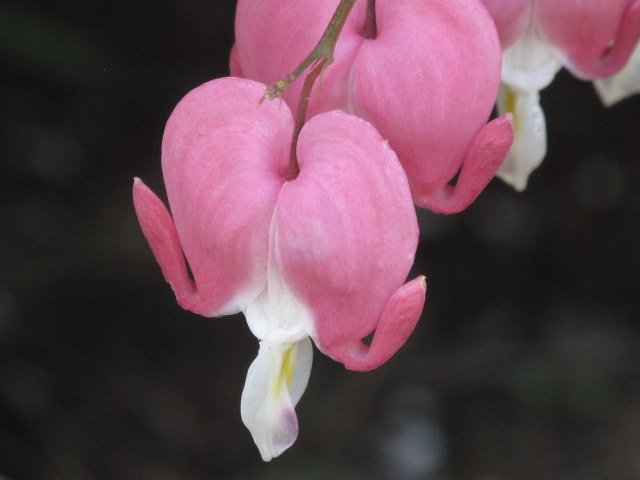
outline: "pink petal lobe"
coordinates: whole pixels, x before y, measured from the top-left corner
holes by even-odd
[[[197,312],[209,316],[223,315],[240,311],[265,288],[266,282],[270,222],[287,163],[293,123],[289,109],[280,102],[260,102],[265,86],[249,80],[228,77],[209,82],[191,91],[177,106],[167,122],[162,147],[162,167],[169,202],[179,240],[193,275],[201,304]]]
[[[435,212],[449,214],[457,213],[468,207],[486,187],[502,164],[512,144],[514,135],[513,118],[511,114],[506,114],[491,121],[478,132],[465,155],[461,170],[456,185],[444,185],[441,189],[429,192],[425,196],[420,196],[415,199],[416,203]]]
[[[339,361],[344,361],[345,345],[351,345],[372,332],[378,324],[390,298],[403,283],[413,262],[418,240],[418,226],[406,177],[394,153],[371,125],[356,117],[335,111],[317,115],[307,122],[301,133],[298,145],[298,157],[301,171],[297,179],[284,185],[277,205],[276,258],[285,281],[293,294],[309,308],[313,315],[314,329],[311,336],[322,352]]]

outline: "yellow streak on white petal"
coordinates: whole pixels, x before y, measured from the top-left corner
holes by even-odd
[[[279,371],[277,372],[270,372],[271,376],[269,384],[269,394],[273,399],[277,399],[281,394],[283,388],[289,389],[291,385],[291,381],[295,370],[295,364],[297,353],[297,343],[292,343],[283,345],[284,350],[282,353],[282,358]]]
[[[503,83],[501,87],[498,99],[498,109],[500,114],[511,112],[514,118],[514,140],[511,148],[503,164],[496,175],[517,190],[522,191],[526,187],[530,173],[540,165],[546,153],[546,129],[544,115],[539,104],[539,96],[537,91],[521,91]]]
[[[513,117],[514,127],[514,136],[518,137],[520,131],[521,125],[521,120],[516,108],[516,92],[507,85],[503,85],[501,113],[511,113]]]
[[[312,364],[312,346],[309,338],[313,331],[313,323],[311,314],[307,307],[294,296],[288,287],[279,268],[277,256],[276,211],[271,222],[267,280],[265,288],[247,307],[244,312],[250,330],[260,341],[258,355],[249,368],[241,402],[241,415],[255,442],[263,459],[267,461],[281,454],[295,441],[298,429],[294,408],[306,388]]]

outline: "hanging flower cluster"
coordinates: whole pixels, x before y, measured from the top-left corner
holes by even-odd
[[[259,343],[258,353],[248,372],[241,402],[241,416],[266,462],[293,445],[299,431],[295,407],[309,382],[313,346],[349,369],[367,371],[382,365],[402,347],[420,319],[426,292],[425,276],[407,280],[420,237],[414,205],[443,213],[457,213],[469,206],[497,173],[522,187],[523,168],[511,166],[519,151],[540,148],[540,142],[532,144],[522,129],[544,125],[536,91],[559,69],[558,57],[550,55],[548,45],[565,54],[565,64],[583,76],[609,75],[620,69],[633,48],[638,14],[633,2],[613,1],[611,9],[586,8],[587,2],[544,2],[484,0],[499,27],[480,0],[330,0],[319,2],[296,0],[238,0],[236,15],[236,41],[231,54],[231,77],[213,80],[191,91],[180,101],[167,122],[162,144],[162,167],[170,210],[139,178],[133,182],[134,205],[142,230],[180,305],[197,314],[214,317],[242,312]],[[489,120],[500,88],[501,72],[503,85],[499,109],[516,114],[516,143],[506,166],[501,166],[513,142],[514,127],[511,113]],[[551,19],[572,13],[561,5],[583,5],[588,15],[561,27]],[[607,90],[623,91],[638,87],[623,78]],[[578,26],[592,18],[594,35]],[[510,75],[523,79],[515,92]],[[510,48],[501,64],[502,47]],[[372,334],[369,346],[361,340]]]
[[[518,190],[525,190],[530,173],[539,166],[546,154],[546,127],[544,114],[540,106],[540,91],[550,84],[559,70],[564,67],[579,79],[590,80],[611,76],[623,69],[640,37],[640,0],[482,0],[495,21],[504,51],[502,70],[502,84],[498,100],[499,112],[513,112],[515,120],[515,136],[512,148],[504,164],[498,172],[498,176]],[[640,51],[628,68],[618,76],[597,81],[596,86],[605,104],[610,104],[640,89]]]

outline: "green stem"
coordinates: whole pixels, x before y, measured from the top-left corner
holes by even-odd
[[[338,38],[343,28],[347,18],[356,0],[341,0],[318,44],[296,69],[286,77],[268,86],[262,99],[271,100],[282,96],[284,89],[295,80],[310,66],[311,67],[303,85],[292,140],[289,163],[285,177],[286,181],[294,180],[298,175],[300,170],[297,158],[297,144],[298,138],[306,119],[306,113],[311,92],[314,83],[318,77],[334,60],[333,56]]]
[[[306,113],[309,99],[314,82],[326,66],[326,59],[321,56],[311,68],[305,80],[302,91],[293,134],[290,155],[290,159],[285,179],[287,181],[294,180],[298,175],[300,171],[299,165],[297,159],[297,144],[298,138],[306,119]]]
[[[281,97],[284,90],[287,86],[298,78],[306,69],[320,58],[324,58],[323,68],[325,68],[333,62],[333,55],[338,38],[343,28],[347,18],[356,0],[341,0],[328,25],[319,42],[309,55],[304,59],[296,69],[284,78],[271,85],[268,85],[263,98],[269,100]]]

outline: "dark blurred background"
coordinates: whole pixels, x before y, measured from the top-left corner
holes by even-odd
[[[429,289],[424,317],[407,345],[387,364],[371,373],[353,373],[316,352],[310,384],[297,409],[301,428],[298,442],[280,458],[264,465],[240,419],[239,402],[247,368],[258,348],[241,316],[205,320],[178,307],[138,227],[131,201],[132,177],[139,176],[161,193],[160,144],[164,123],[178,100],[194,86],[228,73],[227,56],[233,40],[233,0],[4,1],[0,4],[0,480],[152,479],[157,480],[240,479],[392,479],[463,480],[594,479],[636,480],[640,478],[640,194],[640,95],[607,109],[601,106],[591,85],[562,72],[542,96],[549,127],[549,154],[524,193],[516,193],[496,179],[467,212],[447,217],[420,211],[422,236],[414,273],[428,275]]]

